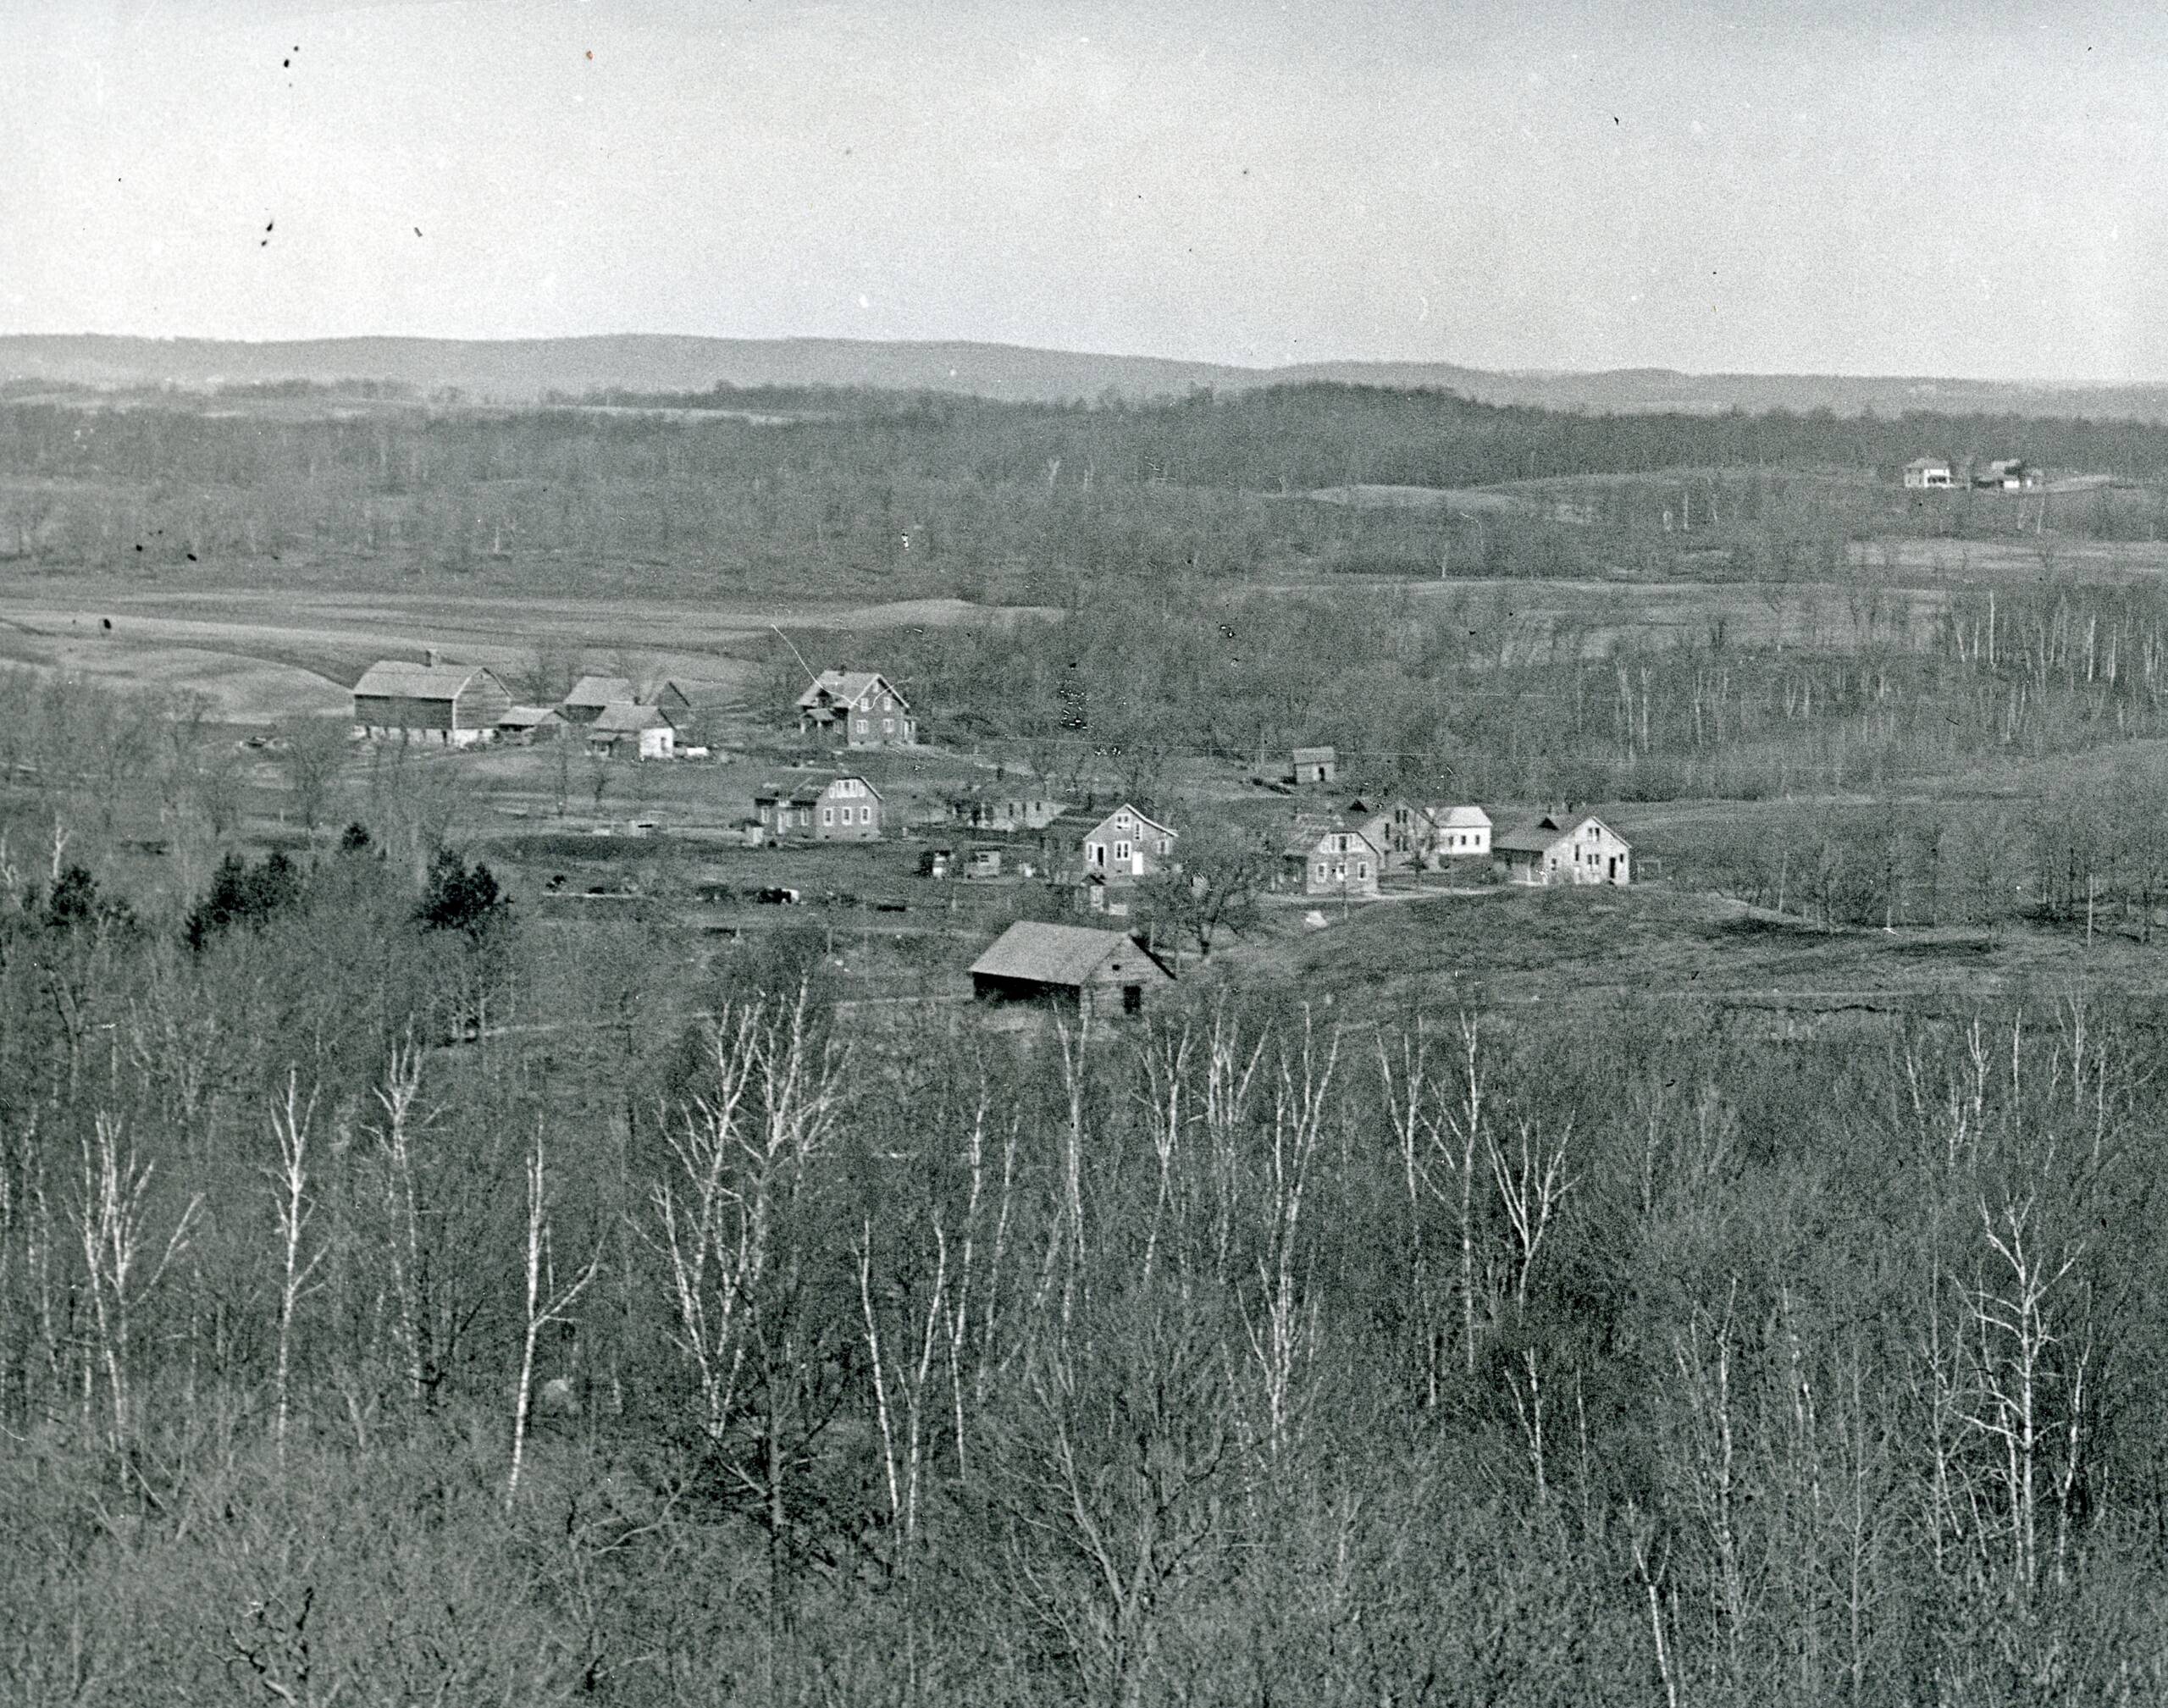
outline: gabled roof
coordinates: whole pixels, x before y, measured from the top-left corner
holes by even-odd
[[[1503,853],[1542,853],[1576,835],[1587,824],[1594,822],[1616,837],[1622,846],[1631,846],[1593,814],[1562,812],[1543,815],[1492,840],[1493,851]]]
[[[564,721],[553,708],[545,706],[514,705],[499,720],[499,727],[525,728],[537,727],[553,721],[561,723]]]
[[[1907,470],[1916,470],[1933,468],[1948,468],[1950,465],[1947,458],[1931,456],[1923,456],[1914,460],[1906,465]]]
[[[1379,852],[1377,845],[1363,830],[1342,819],[1319,815],[1297,815],[1282,850],[1284,855],[1308,857],[1316,852],[1321,841],[1328,836],[1346,835],[1357,838],[1374,854]]]
[[[878,672],[850,672],[832,670],[821,672],[796,703],[800,708],[813,709],[825,700],[855,705],[877,686],[893,694],[900,709],[909,710],[909,701]]]
[[[490,676],[485,669],[474,666],[416,664],[387,660],[371,666],[351,691],[358,697],[401,698],[426,700],[452,700],[478,677]]]
[[[1083,987],[1103,964],[1120,954],[1125,966],[1131,957],[1140,969],[1147,965],[1165,976],[1164,969],[1124,933],[1034,921],[1020,921],[1011,925],[969,969],[973,974],[1072,987]]]
[[[1180,833],[1170,826],[1152,820],[1127,802],[1122,802],[1110,811],[1088,824],[1087,830],[1098,830],[1104,827],[1125,813],[1135,820],[1139,826],[1158,832],[1170,837],[1178,837]],[[1061,816],[1066,819],[1072,815],[1065,814]]]
[[[628,678],[590,675],[581,677],[564,699],[562,705],[582,707],[629,704],[637,699],[633,686]]]
[[[598,716],[587,727],[592,731],[606,732],[626,732],[672,727],[666,716],[659,708],[622,702],[611,702],[605,705]]]
[[[1489,827],[1493,822],[1482,807],[1473,805],[1436,805],[1425,810],[1432,822],[1440,829],[1471,829]]]
[[[666,696],[673,695],[683,700],[687,705],[697,708],[722,706],[732,698],[732,690],[727,683],[682,677],[671,677],[660,680],[644,697],[648,702],[661,705]]]
[[[877,801],[885,799],[870,781],[855,774],[818,774],[804,777],[774,780],[755,790],[755,800],[784,799],[810,803],[818,800],[838,782],[853,780],[860,784],[866,794]]]
[[[1299,747],[1292,749],[1292,760],[1297,765],[1329,762],[1336,762],[1336,749],[1331,746]]]

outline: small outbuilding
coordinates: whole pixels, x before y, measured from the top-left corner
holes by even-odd
[[[1337,760],[1336,748],[1330,746],[1295,748],[1292,751],[1292,781],[1301,785],[1330,785],[1337,781]]]
[[[1087,1017],[1142,1013],[1149,994],[1173,984],[1175,976],[1142,945],[1125,933],[1035,921],[1012,924],[971,967],[975,993],[980,999],[1041,1001],[1068,1008]]]
[[[497,728],[498,738],[522,744],[560,738],[567,727],[565,721],[556,710],[545,706],[514,705],[499,721]]]

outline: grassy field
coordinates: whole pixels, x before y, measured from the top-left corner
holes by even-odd
[[[2168,970],[2156,953],[2124,939],[2027,926],[1995,931],[1828,929],[1723,898],[1657,888],[1533,891],[1501,887],[1486,893],[1429,896],[1323,909],[1326,926],[1305,930],[1291,920],[1269,940],[1231,949],[1228,967],[1365,1014],[1439,1013],[1463,1001],[1507,1009],[1523,1003],[1588,1013],[1593,1022],[1624,1003],[1688,1003],[1764,1014],[1780,1030],[1876,1015],[1966,1017],[1984,1004],[2015,996],[2053,1000],[2070,992],[2115,992],[2154,1003],[2168,998]]]

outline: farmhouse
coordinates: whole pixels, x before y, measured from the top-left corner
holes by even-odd
[[[1292,780],[1298,784],[1330,785],[1337,780],[1336,749],[1330,746],[1295,748],[1292,751]]]
[[[1314,815],[1299,815],[1282,848],[1280,882],[1285,887],[1298,888],[1306,895],[1375,895],[1384,856],[1364,832],[1338,819]]]
[[[1354,829],[1360,832],[1376,851],[1384,871],[1402,870],[1414,863],[1425,851],[1433,827],[1427,810],[1396,799],[1373,808],[1361,800],[1352,804],[1347,816]]]
[[[2021,459],[1992,460],[1973,473],[1971,484],[1977,489],[2005,491],[2020,491],[2037,489],[2044,484],[2041,471]]]
[[[567,721],[576,724],[592,724],[607,706],[633,704],[637,698],[633,683],[628,678],[589,675],[580,677],[559,707]]]
[[[1446,861],[1457,859],[1489,859],[1492,851],[1492,821],[1479,805],[1441,805],[1427,809],[1430,829],[1423,854],[1424,863],[1435,870]]]
[[[823,738],[854,749],[915,744],[915,721],[908,701],[881,674],[825,670],[798,700],[800,733]]]
[[[432,654],[425,665],[386,660],[370,666],[352,690],[356,732],[366,737],[463,747],[493,739],[503,716],[512,708],[511,694],[490,672],[480,666],[440,664]]]
[[[1949,489],[1954,485],[1952,466],[1946,459],[1933,457],[1921,457],[1909,463],[1904,472],[1904,484],[1908,489]]]
[[[614,752],[629,752],[641,760],[672,758],[675,749],[675,729],[660,707],[615,702],[603,707],[585,727],[589,745],[608,749]]]
[[[539,740],[551,740],[561,736],[567,727],[565,721],[553,708],[534,705],[512,705],[499,721],[496,729],[500,738],[525,745]]]
[[[1630,881],[1630,847],[1623,838],[1592,815],[1558,813],[1546,815],[1494,840],[1494,849],[1505,867],[1508,882],[1537,886],[1597,884],[1627,885]]]
[[[819,841],[870,841],[882,837],[883,800],[877,790],[862,777],[841,776],[827,778],[812,778],[764,790],[755,796],[755,817],[765,836],[772,840],[796,836]]]
[[[1179,832],[1149,819],[1125,802],[1109,815],[1095,821],[1087,814],[1063,814],[1049,821],[1041,831],[1041,845],[1071,877],[1120,886],[1174,867],[1173,851]]]
[[[1173,975],[1132,938],[1122,933],[1032,921],[1020,921],[1012,925],[971,967],[976,996],[985,1000],[1042,1000],[1071,1008],[1087,1018],[1142,1011],[1148,993],[1172,984]]]

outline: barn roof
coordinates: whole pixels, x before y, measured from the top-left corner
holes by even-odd
[[[637,699],[633,684],[628,678],[589,675],[580,677],[565,698],[563,705],[581,707],[595,706],[600,707],[631,703]]]
[[[510,707],[499,720],[500,727],[526,728],[538,727],[551,721],[561,723],[563,720],[553,708],[536,705],[516,705]]]
[[[351,691],[357,697],[398,698],[427,700],[453,700],[476,678],[489,673],[476,666],[417,664],[386,660],[370,666]]]
[[[1331,762],[1336,762],[1336,749],[1331,746],[1296,748],[1292,751],[1293,762],[1298,765]]]
[[[669,720],[658,707],[620,702],[607,703],[589,727],[598,732],[630,732],[671,727]]]
[[[1112,955],[1125,952],[1164,972],[1148,954],[1123,933],[1035,921],[1020,921],[1011,925],[969,969],[975,974],[1064,987],[1081,987]]]

